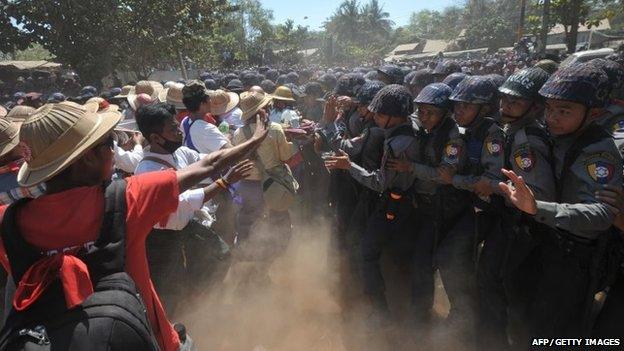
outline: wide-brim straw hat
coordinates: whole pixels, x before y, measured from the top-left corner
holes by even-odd
[[[278,86],[272,95],[273,99],[277,100],[286,101],[295,101],[292,90],[289,88],[285,86]]]
[[[159,100],[163,102],[167,102],[167,103],[172,105],[178,110],[185,110],[186,108],[183,102],[183,98],[182,89],[184,88],[184,84],[180,83],[175,83],[175,82],[168,87],[162,90],[159,95]]]
[[[160,100],[159,96],[164,87],[159,82],[153,81],[147,81],[139,81],[134,87],[128,94],[127,98],[128,102],[133,110],[137,110],[137,96],[140,94],[146,94],[150,96],[152,100]]]
[[[121,119],[121,113],[117,111],[98,113],[91,112],[84,106],[71,102],[63,102],[54,104],[46,104],[35,111],[22,125],[20,131],[20,140],[29,147],[31,154],[31,159],[23,164],[18,173],[17,179],[19,184],[24,187],[33,186],[46,181],[55,176],[81,157],[110,133]]]
[[[227,92],[219,89],[214,91],[210,94],[210,113],[216,116],[222,115],[229,112],[235,108],[240,102],[240,98],[238,94],[234,92]]]
[[[240,107],[242,111],[241,119],[245,121],[252,117],[256,115],[258,111],[264,107],[272,101],[272,96],[265,93],[253,92],[243,92],[240,97]]]
[[[5,119],[0,119],[0,157],[2,157],[8,153],[16,147],[19,143],[19,124]]]
[[[120,110],[118,105],[107,103],[109,102],[100,97],[94,97],[86,101],[85,106],[89,112],[111,112]]]
[[[21,123],[25,121],[28,117],[36,111],[36,109],[30,106],[22,105],[16,105],[9,111],[5,118],[9,120],[14,122]]]
[[[0,118],[2,118],[6,117],[8,113],[7,109],[4,106],[0,106]]]

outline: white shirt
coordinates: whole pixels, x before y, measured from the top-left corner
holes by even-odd
[[[154,228],[161,229],[182,230],[195,215],[196,211],[203,211],[204,203],[204,190],[200,188],[198,189],[190,189],[183,192],[179,195],[179,201],[177,209],[174,213],[170,214],[166,226],[155,225]],[[201,155],[193,150],[183,146],[176,150],[174,154],[160,154],[150,152],[148,146],[144,151],[144,156],[156,158],[164,161],[174,166],[179,170],[201,159]],[[144,173],[163,170],[170,168],[158,162],[149,160],[141,160],[136,168],[134,173],[138,175]]]
[[[114,160],[116,168],[128,173],[133,173],[139,163],[143,157],[143,147],[140,145],[135,145],[134,150],[127,151],[118,146],[117,142],[114,142]]]
[[[192,142],[198,152],[206,154],[219,150],[229,142],[226,136],[221,133],[217,127],[201,119],[200,119],[193,122],[189,131]],[[184,129],[181,125],[182,132],[184,133]]]
[[[275,109],[270,113],[269,118],[270,121],[275,123],[282,124],[297,128],[299,127],[299,120],[300,118],[297,112],[289,108],[283,110],[279,110]]]
[[[244,125],[242,121],[242,110],[237,107],[219,117],[221,117],[222,120],[226,121],[229,125],[234,126],[236,130]]]

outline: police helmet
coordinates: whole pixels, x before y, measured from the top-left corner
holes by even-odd
[[[549,74],[543,69],[536,67],[524,69],[509,76],[502,86],[498,89],[500,93],[518,97],[529,100],[535,100],[540,98],[539,91],[540,89],[549,78]]]
[[[540,95],[548,99],[565,100],[582,104],[588,108],[604,106],[609,94],[609,81],[608,77],[604,71],[588,63],[580,63],[582,64],[571,65],[560,69],[549,78],[539,91]]]
[[[357,91],[355,95],[355,102],[361,104],[366,105],[370,104],[375,96],[386,84],[381,81],[377,80],[368,81],[361,86]]]
[[[402,117],[404,118],[410,115],[413,111],[413,104],[412,97],[408,89],[402,85],[394,84],[384,86],[378,93],[377,93],[371,102],[368,107],[369,111],[395,117]]]
[[[468,74],[460,72],[456,72],[447,76],[442,82],[448,86],[452,89],[454,89],[459,83],[460,82],[468,76]]]
[[[427,104],[435,106],[441,108],[448,109],[452,106],[449,98],[453,91],[447,84],[443,83],[433,83],[424,87],[418,95],[414,101],[414,103],[419,104]]]
[[[473,104],[491,104],[497,96],[497,87],[491,79],[485,76],[468,76],[458,84],[449,98],[451,101],[458,102],[463,102]]]

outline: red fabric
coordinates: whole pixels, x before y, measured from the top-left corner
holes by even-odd
[[[70,309],[80,304],[89,296],[93,293],[93,288],[88,269],[85,263],[75,256],[63,254],[57,254],[41,259],[26,271],[18,285],[13,300],[13,306],[18,311],[24,310],[34,303],[56,278],[58,276],[62,283],[66,304]]]
[[[104,100],[102,100],[99,104],[99,109],[100,111],[105,109],[109,107],[110,105],[108,101]]]
[[[291,158],[286,161],[286,164],[292,169],[296,169],[303,161],[303,157],[301,152],[296,152]]]
[[[126,226],[126,269],[137,285],[147,308],[148,317],[162,351],[176,351],[179,347],[179,338],[166,316],[164,309],[151,281],[146,255],[145,240],[155,224],[161,221],[177,209],[179,190],[175,171],[152,172],[126,178],[127,183],[126,194],[127,207]],[[44,195],[25,204],[17,214],[17,224],[26,241],[44,252],[59,251],[92,243],[97,239],[102,222],[104,207],[104,194],[100,186],[74,188],[60,193]],[[4,248],[0,239],[0,262],[7,269],[8,263]],[[1,215],[7,207],[0,207]]]
[[[217,124],[216,120],[213,116],[212,114],[208,113],[204,116],[204,120],[207,122],[216,126]]]
[[[190,115],[189,111],[185,110],[181,110],[183,111],[178,112],[175,117],[178,122],[178,123],[182,123],[182,120],[186,117]],[[217,125],[217,122],[213,116],[209,113],[207,113],[203,118],[205,121],[214,125]]]

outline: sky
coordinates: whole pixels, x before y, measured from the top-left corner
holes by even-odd
[[[296,24],[307,26],[312,30],[316,30],[321,28],[324,22],[334,11],[338,6],[341,0],[260,0],[264,7],[273,10],[274,18],[274,23],[282,23],[288,19],[292,19]],[[390,14],[390,19],[394,21],[397,26],[402,26],[408,24],[411,13],[423,9],[429,9],[440,10],[447,6],[458,4],[460,0],[383,0],[378,1],[383,5],[384,10]],[[366,0],[360,0],[360,4],[368,2]]]

